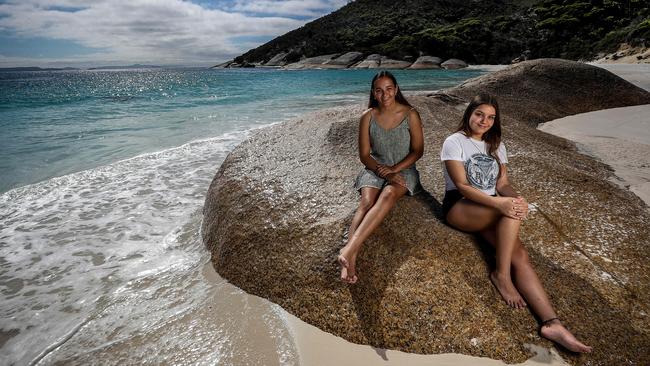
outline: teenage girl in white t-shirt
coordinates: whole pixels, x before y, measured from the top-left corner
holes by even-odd
[[[443,215],[448,224],[462,231],[478,233],[496,249],[496,268],[490,275],[491,280],[507,304],[516,308],[524,308],[528,304],[541,320],[540,335],[557,343],[574,352],[590,352],[591,348],[578,340],[562,324],[558,318],[519,238],[520,225],[528,213],[528,205],[525,199],[518,194],[510,184],[506,170],[507,156],[505,147],[501,142],[501,127],[499,109],[496,99],[489,95],[479,95],[474,98],[466,109],[459,130],[447,138],[442,146],[441,157],[446,183],[446,192],[443,202]]]

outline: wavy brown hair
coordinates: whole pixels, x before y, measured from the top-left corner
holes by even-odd
[[[383,70],[377,73],[373,78],[371,83],[369,101],[368,108],[374,108],[379,106],[379,103],[374,96],[373,90],[375,81],[382,77],[386,77],[390,79],[393,83],[395,87],[398,87],[397,81],[393,74],[388,71]],[[401,93],[401,88],[397,88],[397,92],[395,98],[398,103],[408,106],[412,108],[412,106]]]
[[[482,140],[487,144],[489,155],[496,159],[499,164],[501,163],[497,153],[498,148],[501,142],[501,127],[500,110],[496,98],[489,94],[479,94],[473,98],[467,107],[462,118],[462,120],[456,132],[462,131],[467,137],[471,136],[471,131],[469,123],[470,118],[475,109],[481,105],[491,105],[495,110],[495,118],[493,126],[482,136]]]

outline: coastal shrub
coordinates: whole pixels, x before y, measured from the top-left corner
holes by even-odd
[[[640,23],[631,30],[627,35],[625,39],[627,43],[631,44],[633,46],[642,46],[647,47],[650,43],[650,19],[646,19],[646,20]]]
[[[390,41],[380,46],[378,52],[379,53],[395,59],[403,59],[408,56],[415,57],[419,56],[418,46],[416,40],[411,36],[399,36],[394,38]]]
[[[473,63],[499,63],[508,62],[524,53],[532,58],[545,57],[564,57],[572,59],[587,59],[600,52],[610,52],[624,41],[634,45],[648,44],[648,21],[650,4],[647,0],[512,0],[482,1],[440,0],[357,0],[349,3],[335,12],[306,24],[236,58],[237,63],[266,61],[278,53],[296,50],[306,57],[351,51],[378,53],[397,58],[427,54],[445,58],[457,57]]]
[[[476,62],[480,60],[485,60],[489,54],[492,43],[493,35],[486,22],[475,18],[466,18],[454,24],[425,30],[417,33],[413,36],[416,38],[419,49],[428,54],[436,55],[444,58],[455,57],[463,59],[469,62]]]

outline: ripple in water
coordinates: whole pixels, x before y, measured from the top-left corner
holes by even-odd
[[[273,313],[273,305],[249,304],[249,296],[218,278],[208,281],[203,266],[210,259],[200,238],[201,209],[206,192],[214,173],[229,151],[245,137],[245,132],[191,143],[155,154],[150,154],[12,190],[0,196],[0,283],[3,299],[0,308],[2,315],[0,356],[4,364],[53,363],[60,362],[83,365],[101,360],[102,364],[147,363],[201,364],[230,363],[249,357],[247,364],[259,364],[285,359],[282,364],[291,363],[297,356],[284,326]]]

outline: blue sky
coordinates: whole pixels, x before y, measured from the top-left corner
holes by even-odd
[[[306,23],[338,9],[346,4],[348,0],[197,0],[191,1],[173,0],[0,0],[0,67],[28,66],[57,67],[69,66],[84,67],[103,65],[120,65],[137,63],[164,65],[192,65],[207,66],[231,59],[244,52]]]

